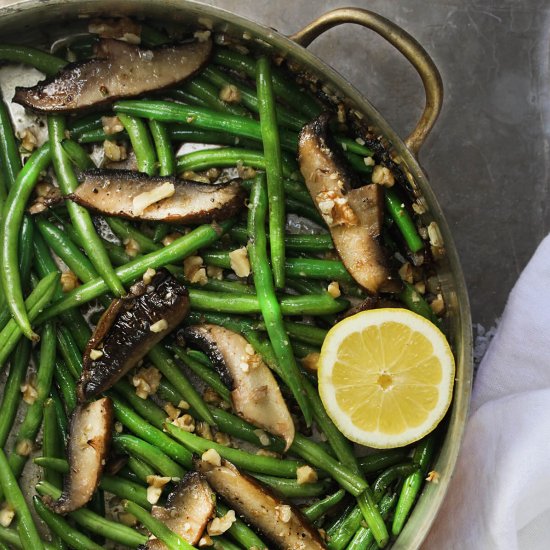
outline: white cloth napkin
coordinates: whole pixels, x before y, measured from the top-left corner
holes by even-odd
[[[423,550],[548,550],[550,546],[550,235],[541,244],[512,291],[496,334],[481,364],[474,385],[471,413],[456,470],[443,506],[423,546]]]

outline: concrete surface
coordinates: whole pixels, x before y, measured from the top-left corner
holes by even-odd
[[[205,0],[209,4],[222,7],[287,33],[294,32],[325,11],[338,7],[350,5],[371,9],[399,23],[422,43],[440,68],[445,86],[445,104],[439,121],[420,156],[449,221],[460,253],[470,293],[474,321],[490,327],[501,313],[510,289],[539,242],[550,228],[548,200],[550,155],[548,145],[550,130],[550,75],[549,60],[550,4],[544,0],[403,0],[396,2],[381,0],[331,0],[320,2],[304,0]],[[365,30],[348,26],[331,31],[310,46],[314,52],[338,70],[364,92],[401,135],[406,135],[421,111],[423,99],[419,78],[403,59],[378,37]],[[0,0],[0,6],[10,1]]]

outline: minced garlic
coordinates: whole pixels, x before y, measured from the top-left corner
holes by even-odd
[[[333,281],[328,285],[327,289],[328,293],[334,298],[336,298],[340,297],[341,293],[339,285],[339,283],[335,281]]]
[[[375,165],[373,170],[372,177],[372,182],[386,187],[392,187],[395,183],[395,179],[390,169],[384,166],[380,165]]]
[[[297,481],[299,485],[313,483],[317,482],[318,478],[316,471],[308,465],[304,465],[297,468]]]
[[[166,320],[165,319],[161,319],[151,325],[150,324],[149,330],[154,333],[159,333],[164,331],[168,328],[168,324]]]
[[[119,146],[116,142],[109,140],[105,140],[103,143],[103,147],[105,155],[109,160],[115,162],[119,162],[127,158],[127,153],[126,148],[123,144]]]
[[[11,506],[6,503],[0,510],[0,525],[3,527],[9,527],[13,520],[15,516],[15,510]]]
[[[90,352],[89,356],[92,361],[95,361],[100,358],[103,357],[104,353],[103,351],[96,349],[92,349]]]
[[[147,499],[149,503],[153,504],[157,503],[162,493],[162,490],[166,484],[170,482],[172,479],[171,477],[159,476],[155,475],[147,476],[146,480],[148,484],[147,491]]]
[[[142,277],[144,284],[149,285],[156,274],[155,270],[151,268],[148,268]]]
[[[282,522],[287,524],[290,520],[292,516],[292,510],[290,506],[288,505],[281,505],[275,507],[275,514],[278,519]]]

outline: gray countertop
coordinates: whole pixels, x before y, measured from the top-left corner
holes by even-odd
[[[350,5],[371,9],[398,23],[414,36],[432,55],[441,72],[445,86],[445,101],[441,116],[419,157],[428,174],[454,234],[469,288],[474,322],[490,327],[502,312],[509,291],[539,242],[550,229],[548,202],[550,156],[549,147],[550,85],[549,72],[550,3],[546,0],[403,0],[399,2],[380,0],[330,0],[322,2],[303,0],[205,0],[209,4],[216,5],[287,33],[294,32],[319,15],[333,8]],[[311,45],[311,50],[341,73],[364,93],[402,136],[411,129],[422,110],[423,98],[420,79],[404,59],[379,37],[363,29],[347,25],[328,32]],[[1,7],[11,0],[0,0]]]

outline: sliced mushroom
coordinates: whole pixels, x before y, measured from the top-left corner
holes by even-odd
[[[242,473],[232,464],[224,460],[219,467],[200,459],[196,464],[197,470],[203,474],[212,488],[227,501],[230,506],[247,521],[260,530],[276,547],[287,550],[316,550],[326,548],[317,531],[297,509],[274,495],[267,488],[248,476]]]
[[[188,326],[181,331],[186,342],[194,343],[207,354],[227,385],[232,389],[231,397],[233,409],[242,418],[274,435],[280,436],[285,440],[287,450],[294,438],[295,429],[293,421],[276,380],[270,370],[244,337],[221,326],[210,324]]]
[[[345,161],[328,128],[329,114],[325,113],[302,128],[299,140],[299,158],[300,168],[311,196],[318,210],[329,227],[336,249],[348,271],[359,284],[373,293],[393,287],[385,253],[378,240],[381,230],[383,211],[383,189],[378,185],[365,185],[357,188],[357,178],[348,168]]]
[[[148,49],[113,39],[102,39],[97,45],[95,58],[70,64],[62,69],[60,73],[29,88],[17,87],[14,101],[38,113],[67,113],[96,107],[111,103],[117,99],[132,97],[176,85],[196,73],[209,59],[212,49],[212,40],[190,42],[178,45],[169,45]]]
[[[215,495],[203,476],[196,472],[189,472],[168,496],[166,506],[153,506],[152,511],[153,516],[164,523],[167,527],[187,541],[190,545],[197,545],[200,540],[209,520],[215,515]],[[147,541],[146,550],[166,550],[166,545],[158,539]]]
[[[78,405],[71,418],[70,425],[68,448],[69,474],[65,479],[63,493],[57,501],[45,498],[45,501],[52,510],[59,514],[66,514],[85,506],[92,497],[99,483],[104,466],[108,456],[112,436],[113,416],[113,406],[110,398],[105,397],[93,402]]]
[[[113,301],[101,318],[85,350],[83,360],[83,370],[78,384],[77,391],[80,400],[90,399],[109,388],[140,361],[150,350],[155,345],[179,324],[187,314],[189,307],[188,291],[164,269],[155,274],[149,283],[141,281],[134,285],[127,296]]]
[[[80,184],[68,198],[87,208],[108,215],[148,221],[162,221],[178,224],[205,223],[215,220],[221,221],[232,216],[244,206],[245,192],[237,179],[224,184],[206,184],[169,177],[150,177],[143,173],[124,170],[110,170],[94,169],[81,173]]]

